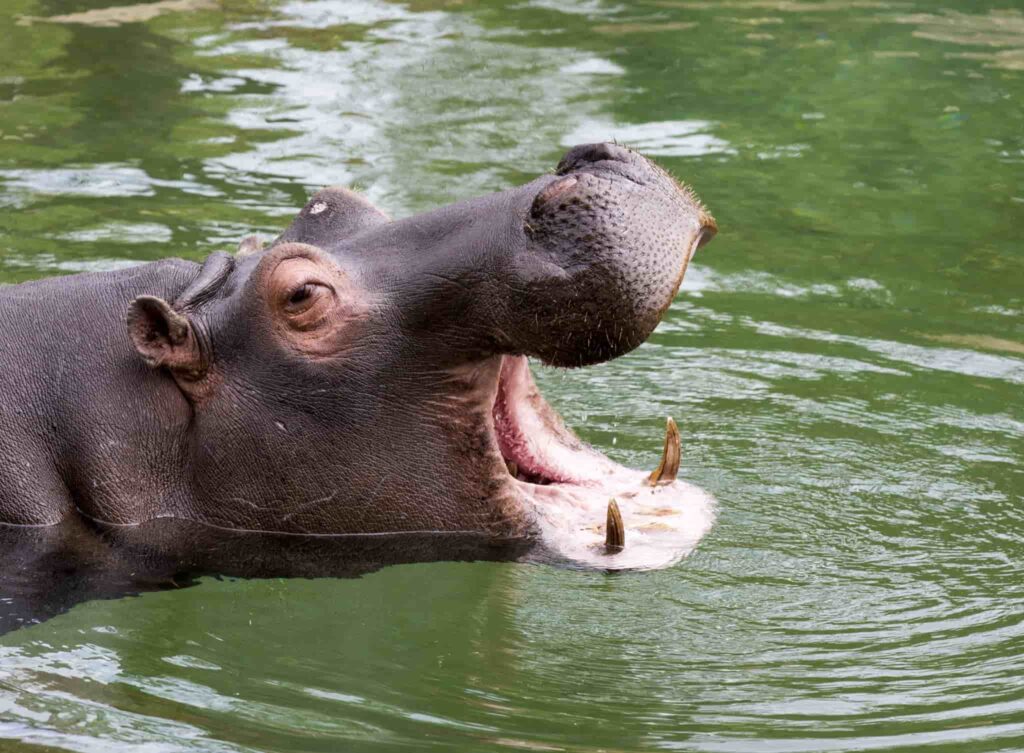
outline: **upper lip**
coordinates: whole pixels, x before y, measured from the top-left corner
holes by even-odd
[[[502,361],[492,412],[495,443],[511,475],[522,481],[544,485],[554,483],[582,483],[599,475],[597,465],[606,458],[582,443],[565,425],[558,413],[546,403],[533,381],[525,357],[505,356]]]

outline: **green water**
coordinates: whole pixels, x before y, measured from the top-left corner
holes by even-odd
[[[197,260],[253,231],[273,235],[317,186],[353,184],[395,216],[513,185],[550,168],[569,144],[610,137],[639,147],[696,188],[719,220],[721,235],[697,257],[680,296],[649,344],[619,361],[578,372],[541,372],[544,392],[586,439],[624,463],[653,466],[664,414],[676,415],[684,432],[684,475],[719,498],[719,522],[693,555],[668,571],[616,576],[515,564],[434,564],[391,567],[357,580],[205,581],[197,587],[79,605],[65,615],[0,637],[0,750],[110,751],[564,750],[569,751],[1021,751],[1024,744],[1024,14],[998,2],[647,2],[543,0],[508,2],[228,1],[106,27],[110,16],[15,24],[17,16],[59,16],[103,7],[104,0],[7,0],[0,11],[0,282],[124,265],[176,255]]]

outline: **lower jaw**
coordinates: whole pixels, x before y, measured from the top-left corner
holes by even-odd
[[[540,545],[534,558],[585,568],[618,569],[654,569],[670,566],[690,554],[715,522],[715,503],[713,497],[693,484],[676,479],[671,457],[666,457],[655,474],[622,466],[581,441],[545,401],[533,381],[524,356],[504,356],[493,411],[496,444],[510,471],[506,480],[539,534]],[[621,515],[621,530],[625,540],[612,542],[609,533],[609,505],[613,499]],[[671,456],[673,422],[665,443],[665,456]],[[674,444],[678,453],[678,434]]]
[[[571,566],[615,570],[630,569],[657,569],[671,566],[690,554],[713,525],[715,518],[715,501],[708,493],[694,485],[678,480],[661,487],[644,487],[647,473],[625,468],[616,483],[594,487],[570,484],[532,485],[519,482],[521,499],[539,529],[541,547],[538,559],[557,560]],[[614,499],[621,514],[624,539],[621,547],[608,547],[608,503]]]

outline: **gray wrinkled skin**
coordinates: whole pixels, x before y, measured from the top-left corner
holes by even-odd
[[[170,517],[235,530],[310,534],[469,530],[495,537],[525,537],[537,532],[536,518],[498,448],[492,414],[504,357],[524,355],[561,366],[583,366],[624,354],[646,340],[673,298],[693,251],[714,233],[714,222],[691,193],[641,156],[621,147],[599,144],[573,148],[556,171],[523,186],[395,222],[353,192],[331,187],[314,196],[286,231],[266,249],[247,238],[238,255],[214,254],[202,266],[172,259],[121,271],[44,280],[0,289],[0,523],[50,525],[74,517],[121,526]]]

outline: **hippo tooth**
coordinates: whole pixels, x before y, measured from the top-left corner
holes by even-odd
[[[611,499],[608,503],[606,529],[606,539],[605,548],[608,553],[615,553],[620,551],[624,548],[625,538],[625,528],[619,508],[615,499]]]
[[[518,466],[514,461],[510,460],[506,460],[506,464],[509,474],[514,478],[518,476]]]
[[[658,467],[653,471],[648,480],[651,486],[673,482],[677,476],[681,455],[679,430],[674,420],[670,417],[667,418],[665,440],[662,458]]]

